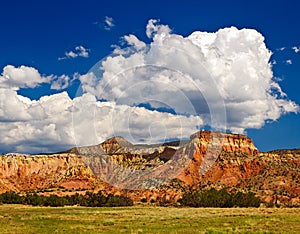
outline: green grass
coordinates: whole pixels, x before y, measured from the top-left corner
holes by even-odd
[[[65,207],[61,208],[39,207],[35,207],[19,205],[0,205],[0,233],[20,233],[24,234],[31,233],[102,233],[202,233],[300,233],[300,208],[191,208],[177,208],[142,206],[107,208]]]

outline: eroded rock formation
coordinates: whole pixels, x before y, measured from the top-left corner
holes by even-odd
[[[74,148],[62,153],[47,155],[37,155],[9,154],[0,156],[0,192],[11,191],[27,191],[54,188],[58,187],[73,191],[86,190],[95,191],[102,190],[107,192],[122,193],[126,190],[126,194],[136,201],[143,199],[149,200],[156,200],[160,198],[175,201],[179,199],[182,193],[188,189],[215,188],[225,188],[230,191],[235,190],[256,192],[263,200],[274,203],[278,202],[290,205],[300,204],[300,150],[275,151],[267,153],[259,153],[251,139],[243,135],[204,131],[192,134],[189,141],[180,141],[154,145],[134,145],[120,137],[115,137],[95,146]],[[63,195],[63,190],[57,193]]]

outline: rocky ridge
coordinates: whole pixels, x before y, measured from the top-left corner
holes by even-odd
[[[287,205],[300,205],[300,150],[292,150],[274,151],[266,153],[260,153],[254,145],[251,139],[243,135],[206,131],[201,131],[190,136],[190,141],[180,141],[154,145],[134,145],[120,137],[114,137],[98,145],[75,148],[58,154],[44,155],[9,154],[0,156],[0,192],[11,191],[27,191],[34,190],[55,192],[62,195],[64,191],[73,192],[84,190],[96,191],[101,190],[108,192],[119,193],[124,192],[136,201],[143,199],[156,201],[162,198],[172,201],[178,200],[183,192],[189,189],[225,188],[230,191],[246,191],[250,190],[257,193],[259,197],[269,203],[281,203]],[[62,188],[56,191],[55,188]]]

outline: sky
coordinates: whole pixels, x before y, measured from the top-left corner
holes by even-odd
[[[241,1],[235,0],[221,1],[116,1],[76,0],[72,1],[2,0],[1,4],[0,29],[0,153],[16,152],[25,153],[58,152],[75,146],[97,144],[114,135],[120,135],[134,143],[155,143],[173,139],[182,139],[201,129],[212,129],[244,134],[251,137],[260,151],[300,147],[300,117],[299,113],[300,97],[299,87],[300,59],[300,27],[299,0],[276,1]]]

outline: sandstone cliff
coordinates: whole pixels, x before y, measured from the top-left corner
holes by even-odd
[[[142,198],[149,200],[156,200],[163,197],[169,200],[176,201],[186,189],[212,188],[225,188],[229,190],[250,190],[255,192],[263,199],[268,202],[281,203],[292,205],[300,203],[300,167],[300,150],[276,151],[265,153],[259,153],[251,139],[243,135],[204,131],[192,134],[189,141],[175,142],[153,145],[133,145],[120,137],[114,137],[96,146],[82,147],[72,149],[63,153],[48,155],[33,155],[9,154],[0,156],[0,192],[11,191],[22,191],[48,189],[47,191],[55,191],[62,195],[64,190],[54,190],[55,187],[64,188],[68,191],[90,190],[92,191],[103,190],[107,192],[121,193],[126,190],[127,195],[138,201]]]
[[[11,191],[29,191],[44,188],[58,187],[91,189],[98,185],[99,185],[97,178],[85,164],[81,157],[77,155],[71,154],[36,155],[8,154],[0,156],[0,192]]]

